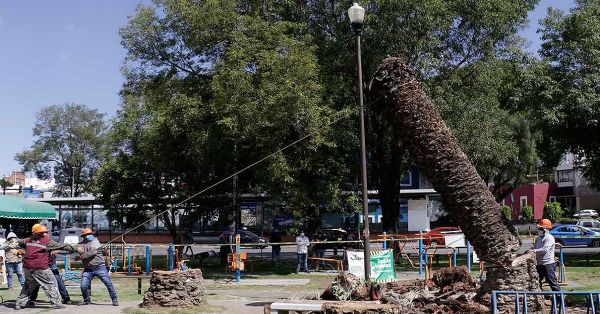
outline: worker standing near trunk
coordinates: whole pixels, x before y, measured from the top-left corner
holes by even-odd
[[[20,294],[16,301],[15,310],[19,310],[27,305],[33,292],[39,287],[43,290],[52,304],[53,308],[58,309],[66,307],[62,303],[58,289],[56,279],[50,268],[52,260],[50,254],[53,251],[59,250],[71,252],[74,252],[75,248],[68,244],[60,244],[50,239],[47,227],[40,224],[35,224],[32,229],[33,235],[29,238],[18,242],[23,247],[25,247],[25,254],[23,262],[25,277],[25,284],[22,289]]]
[[[548,232],[552,227],[552,222],[548,219],[542,219],[537,226],[537,236],[532,250],[536,255],[536,267],[539,277],[540,290],[542,287],[542,283],[545,278],[552,291],[559,291],[561,290],[556,277],[555,246],[555,237]]]
[[[81,255],[81,259],[84,269],[82,275],[81,285],[80,286],[83,298],[83,302],[77,305],[86,305],[90,304],[90,295],[89,288],[94,277],[98,277],[103,282],[107,289],[111,298],[113,306],[119,306],[117,294],[113,285],[109,277],[105,262],[105,257],[100,243],[97,238],[94,237],[92,229],[86,228],[82,230],[81,236],[83,240],[77,246],[77,252]]]
[[[25,285],[25,278],[23,273],[22,256],[22,252],[19,246],[19,240],[15,233],[10,232],[7,237],[7,241],[0,245],[0,250],[5,250],[5,260],[7,279],[7,284],[9,289],[12,289],[13,285],[13,273],[15,273],[21,286]]]

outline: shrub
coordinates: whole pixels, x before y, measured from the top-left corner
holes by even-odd
[[[501,209],[502,212],[507,219],[510,220],[512,219],[512,208],[506,205],[503,205]]]
[[[544,206],[544,211],[543,218],[549,219],[553,222],[555,222],[559,221],[563,214],[563,211],[559,202],[546,202]]]
[[[579,221],[577,219],[573,218],[561,218],[557,221],[561,224],[575,224]]]
[[[533,208],[530,206],[524,206],[521,210],[521,214],[523,218],[529,221],[531,221],[533,217]]]

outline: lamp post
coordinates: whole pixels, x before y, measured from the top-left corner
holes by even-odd
[[[364,108],[363,97],[362,67],[361,60],[361,37],[364,19],[365,9],[360,6],[356,1],[348,10],[348,15],[353,29],[356,36],[357,48],[358,86],[358,99],[360,122],[360,139],[361,161],[362,194],[363,220],[363,226],[364,256],[365,280],[370,280],[370,241],[368,203],[367,170],[366,163],[366,151],[365,128]]]

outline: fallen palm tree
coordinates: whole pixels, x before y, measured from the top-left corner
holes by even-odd
[[[487,186],[458,144],[418,82],[413,69],[401,58],[389,58],[384,60],[375,73],[371,82],[370,91],[372,98],[376,100],[373,105],[373,109],[384,113],[398,133],[403,145],[414,158],[418,167],[422,170],[442,197],[445,209],[453,215],[479,257],[488,264],[486,281],[479,290],[479,300],[489,301],[489,293],[493,290],[538,290],[534,256],[527,255],[517,258],[517,252],[521,246],[521,242],[515,229],[501,213],[499,207]]]

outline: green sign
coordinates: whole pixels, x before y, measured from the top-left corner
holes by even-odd
[[[394,267],[394,259],[392,250],[386,250],[382,251],[372,251],[370,256],[371,266],[371,280],[379,282],[391,282],[396,280],[396,275]]]

